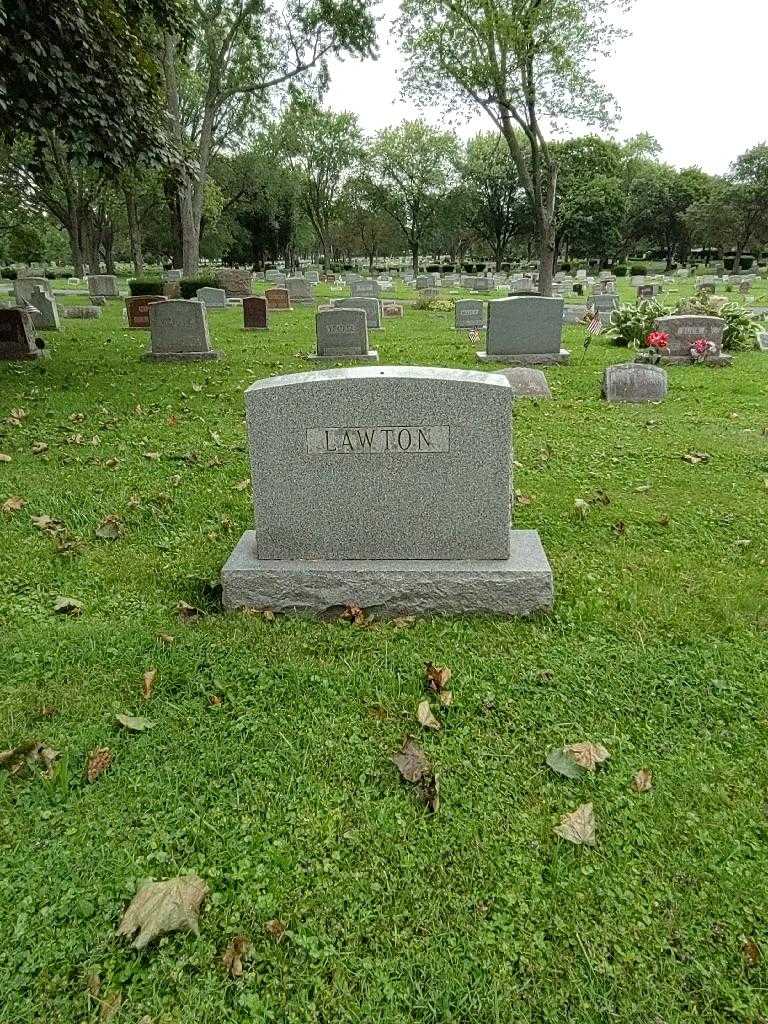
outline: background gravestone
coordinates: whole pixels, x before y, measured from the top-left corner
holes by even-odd
[[[267,300],[269,310],[290,310],[291,308],[289,293],[286,288],[270,288],[265,290],[265,296]]]
[[[89,275],[87,279],[88,285],[89,295],[93,297],[114,298],[119,297],[119,291],[117,279],[115,275]]]
[[[548,399],[552,398],[547,380],[543,372],[535,368],[525,367],[514,367],[499,372],[509,383],[515,397],[539,398]]]
[[[224,290],[227,297],[238,298],[244,298],[252,295],[252,271],[230,268],[221,268],[216,273],[216,279],[218,286]]]
[[[36,289],[41,291],[50,299],[54,298],[50,283],[47,279],[39,277],[30,276],[25,278],[19,278],[13,282],[13,288],[14,294],[17,304],[21,307],[28,303],[33,304],[31,298],[33,293]]]
[[[351,291],[352,297],[368,297],[379,298],[380,292],[380,287],[377,281],[365,278],[362,278],[351,283]]]
[[[59,312],[62,319],[97,319],[101,317],[102,312],[101,308],[94,306],[63,306]]]
[[[517,296],[488,302],[486,341],[486,351],[477,353],[479,360],[509,362],[515,365],[526,365],[566,363],[571,353],[561,348],[564,302],[561,298],[538,296]]]
[[[203,302],[207,309],[213,309],[228,308],[227,298],[224,289],[206,286],[196,290],[196,296],[199,301]]]
[[[485,306],[481,300],[466,299],[456,301],[454,308],[455,330],[484,330],[486,317]]]
[[[32,290],[31,305],[34,309],[30,311],[33,327],[37,330],[60,330],[60,322],[57,303],[54,297],[48,295],[42,290],[38,288]]]
[[[268,330],[268,303],[266,298],[262,296],[250,296],[243,299],[244,330]]]
[[[288,293],[291,305],[314,305],[315,300],[314,291],[314,286],[303,277],[289,277],[286,282],[286,286]]]
[[[211,349],[209,337],[206,309],[205,305],[197,300],[170,300],[160,303],[152,303],[149,307],[151,338],[150,348],[145,354],[145,358],[155,361],[198,361],[218,358],[218,353]]]
[[[378,361],[378,351],[369,350],[368,340],[367,317],[364,310],[356,308],[334,308],[328,311],[317,312],[316,319],[317,352],[309,357],[314,359]]]
[[[150,323],[149,306],[154,303],[167,301],[165,296],[153,295],[141,295],[141,296],[126,297],[125,302],[128,324],[128,329],[149,329]]]
[[[382,329],[382,317],[381,312],[382,308],[380,300],[375,298],[358,296],[353,298],[332,299],[332,305],[336,308],[347,308],[362,309],[366,312],[368,330],[374,330]]]
[[[691,362],[690,350],[696,340],[702,339],[713,342],[717,353],[706,360],[713,365],[728,365],[731,361],[731,357],[722,352],[723,337],[726,324],[720,317],[680,314],[659,318],[656,322],[656,330],[669,334],[668,347],[664,357],[664,362],[685,364]]]
[[[7,361],[26,360],[40,358],[44,353],[35,340],[32,324],[29,314],[20,309],[0,309],[0,360]]]
[[[382,303],[381,311],[384,318],[403,318],[404,314],[404,308],[402,304],[390,301],[386,301]]]
[[[602,389],[603,398],[612,403],[631,403],[660,402],[666,397],[668,389],[667,373],[661,368],[650,364],[635,362],[611,365],[605,368]]]
[[[224,607],[255,607],[316,612],[352,603],[380,614],[490,612],[521,615],[552,606],[553,590],[551,569],[535,531],[511,531],[512,393],[505,379],[495,374],[417,367],[370,367],[290,375],[258,381],[245,392],[255,526],[244,534],[222,572]]]

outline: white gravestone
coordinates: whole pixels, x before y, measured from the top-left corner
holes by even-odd
[[[553,605],[552,572],[536,532],[511,530],[512,391],[505,379],[497,374],[419,367],[369,367],[282,376],[258,381],[245,393],[255,524],[243,537],[221,573],[226,608],[255,607],[318,613],[352,604],[384,616],[421,613],[489,613],[525,615]]]

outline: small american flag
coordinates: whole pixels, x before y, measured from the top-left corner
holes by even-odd
[[[594,313],[589,314],[589,319],[587,323],[587,333],[591,336],[596,336],[602,334],[603,326],[599,314],[592,312]]]

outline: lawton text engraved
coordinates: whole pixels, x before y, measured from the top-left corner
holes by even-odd
[[[448,425],[437,425],[423,426],[404,426],[327,427],[319,428],[309,428],[306,433],[307,451],[309,455],[402,453],[411,454],[430,454],[450,451],[450,429]]]

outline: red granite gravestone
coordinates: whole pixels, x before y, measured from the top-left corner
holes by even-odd
[[[390,302],[384,302],[382,308],[382,313],[385,318],[390,318],[394,317],[399,318],[403,318],[404,312],[402,304]]]
[[[268,330],[268,302],[266,298],[261,296],[254,296],[243,299],[244,327],[245,330]]]
[[[265,296],[270,310],[291,310],[289,294],[287,288],[272,288],[265,291]]]
[[[35,359],[40,357],[44,354],[42,349],[38,347],[34,334],[30,315],[21,309],[0,310],[0,359],[9,361]]]
[[[143,295],[127,298],[125,299],[125,303],[128,320],[128,327],[131,329],[149,329],[150,325],[149,316],[149,305],[156,302],[162,302],[166,301],[165,296],[153,295]]]

